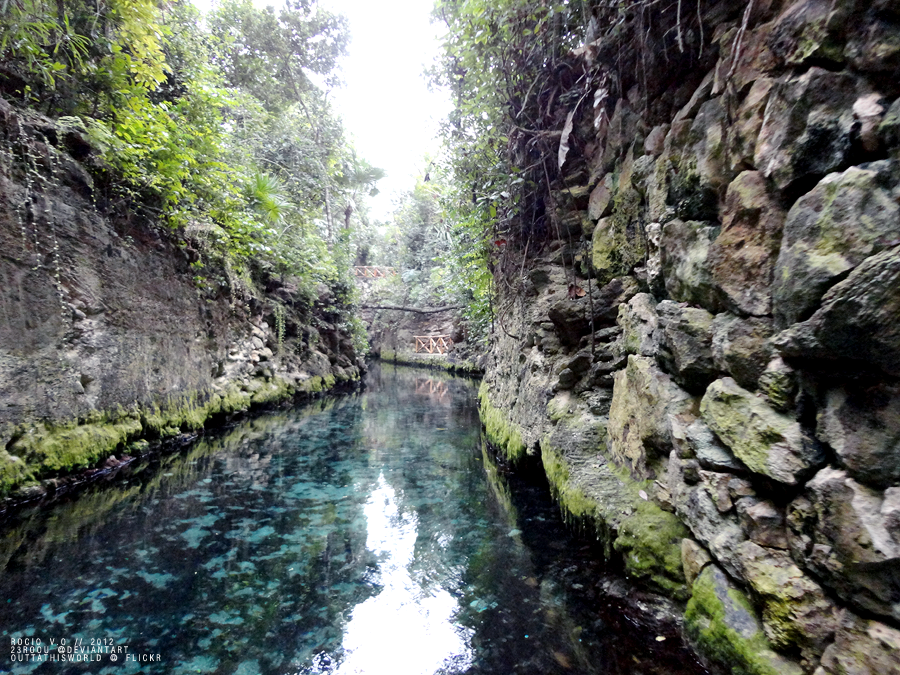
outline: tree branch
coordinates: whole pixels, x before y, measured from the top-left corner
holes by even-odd
[[[462,306],[448,306],[436,308],[418,308],[401,306],[387,305],[360,305],[361,309],[391,310],[411,312],[423,314],[438,313],[451,310],[460,309]]]

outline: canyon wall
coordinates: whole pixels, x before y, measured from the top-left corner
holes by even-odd
[[[223,418],[256,405],[314,393],[359,377],[361,365],[344,324],[344,312],[330,290],[321,285],[312,305],[299,298],[294,280],[268,277],[255,281],[221,266],[218,279],[199,277],[195,264],[203,253],[200,223],[176,233],[108,197],[109,191],[93,183],[99,160],[83,134],[27,112],[16,111],[0,99],[0,457],[0,497],[29,498],[58,488],[73,470],[108,467],[146,449],[147,442],[197,431],[212,416]]]
[[[497,252],[499,323],[480,394],[483,419],[490,437],[512,462],[539,456],[560,504],[570,516],[592,524],[632,577],[685,603],[685,631],[712,666],[735,673],[900,674],[900,122],[900,4],[892,0],[758,0],[750,3],[702,2],[692,30],[654,13],[652,3],[633,3],[618,27],[578,48],[556,72],[558,85],[546,103],[559,142],[558,173],[543,198],[546,240]]]

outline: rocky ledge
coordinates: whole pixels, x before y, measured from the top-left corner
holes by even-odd
[[[689,66],[641,55],[607,37],[574,52],[569,66],[595,83],[594,108],[573,106],[582,91],[559,95],[555,120],[573,122],[560,178],[545,202],[550,242],[526,260],[510,249],[506,268],[526,271],[503,285],[506,331],[496,336],[479,397],[487,433],[511,460],[539,454],[556,496],[568,515],[589,520],[631,577],[683,602],[685,631],[713,668],[734,673],[811,673],[827,675],[900,673],[900,132],[900,6],[895,2],[793,0],[788,2],[702,3],[706,50]]]
[[[196,223],[174,232],[136,214],[130,205],[107,202],[105,188],[95,185],[86,167],[97,160],[86,138],[34,114],[17,112],[0,99],[0,489],[0,499],[30,499],[65,483],[60,477],[89,468],[109,465],[142,451],[146,440],[163,439],[198,430],[210,419],[220,419],[259,405],[316,394],[342,382],[358,379],[363,364],[344,325],[345,312],[330,289],[319,285],[311,299],[299,290],[297,280],[264,276],[256,280],[234,278],[224,265],[218,280],[195,278],[204,225]]]

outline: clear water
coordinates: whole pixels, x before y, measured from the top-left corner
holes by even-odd
[[[364,392],[246,421],[179,454],[126,468],[105,485],[95,485],[69,500],[10,517],[0,540],[0,626],[10,650],[0,667],[14,673],[92,673],[351,674],[522,673],[683,674],[702,672],[674,635],[660,635],[601,590],[610,577],[586,544],[571,539],[547,496],[546,486],[505,475],[482,448],[472,382],[384,366],[372,370]]]

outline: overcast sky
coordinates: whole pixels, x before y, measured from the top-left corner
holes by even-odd
[[[385,221],[391,213],[393,201],[398,194],[413,187],[416,176],[424,176],[427,166],[424,156],[437,154],[439,146],[436,137],[440,121],[450,111],[449,99],[443,92],[429,92],[423,70],[434,61],[438,53],[440,26],[429,21],[434,0],[320,0],[324,6],[347,17],[350,23],[351,39],[348,56],[342,62],[344,87],[332,93],[332,99],[345,123],[345,128],[359,154],[371,164],[387,171],[387,177],[379,183],[380,194],[369,202],[373,217]],[[281,7],[283,0],[254,0],[254,5]],[[214,0],[193,0],[194,4],[206,13]]]
[[[423,70],[437,55],[440,26],[429,23],[433,0],[323,0],[327,5],[349,18],[351,34],[349,53],[343,64],[345,87],[334,93],[334,100],[359,153],[372,164],[386,170],[389,176],[378,185],[382,193],[373,202],[373,216],[385,219],[390,212],[392,200],[396,194],[412,187],[416,176],[423,176],[428,165],[422,161],[426,153],[437,154],[436,132],[440,121],[449,109],[449,98],[442,93],[429,93]]]

